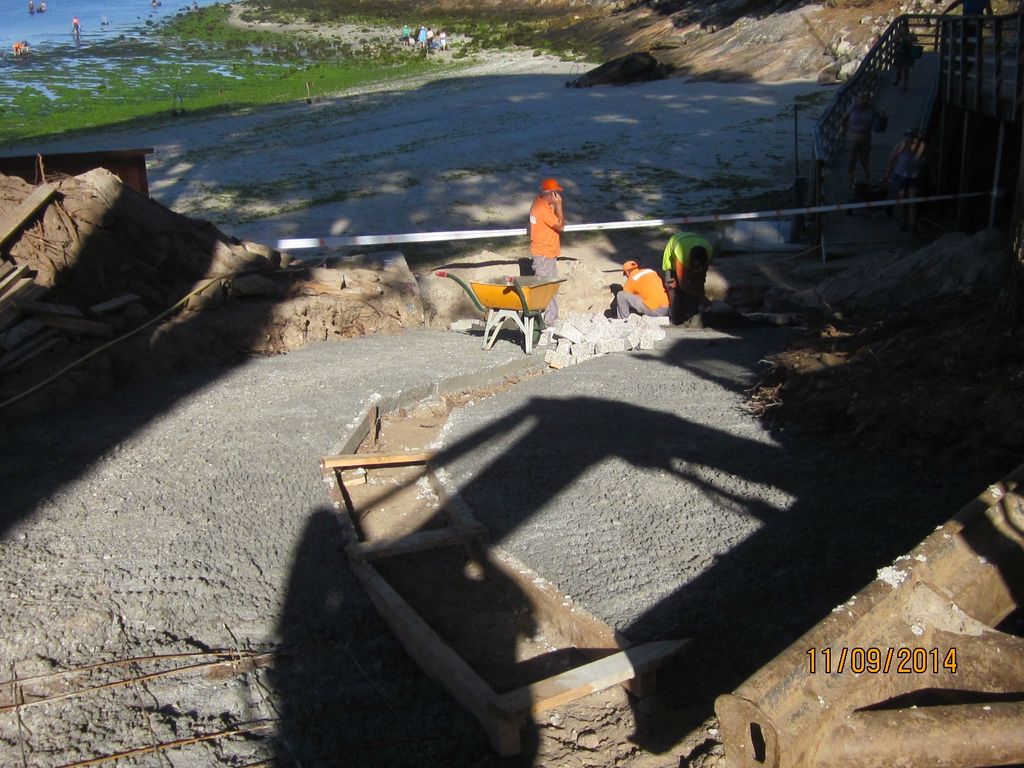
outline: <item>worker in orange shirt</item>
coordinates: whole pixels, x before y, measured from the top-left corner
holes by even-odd
[[[564,229],[564,214],[561,194],[563,189],[554,178],[546,178],[541,183],[539,193],[531,206],[529,219],[530,223],[529,229],[533,274],[542,277],[557,277],[557,260],[560,255],[560,236]],[[550,326],[557,320],[558,314],[557,301],[553,298],[544,311],[543,318],[545,325]]]
[[[652,269],[641,269],[636,261],[630,260],[623,264],[623,274],[626,278],[623,289],[617,293],[615,301],[617,318],[626,319],[631,311],[647,316],[664,317],[669,314],[669,298],[661,276]]]

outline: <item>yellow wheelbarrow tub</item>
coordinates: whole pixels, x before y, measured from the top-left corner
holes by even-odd
[[[488,309],[524,310],[522,302],[513,285],[504,278],[495,278],[490,280],[469,281],[469,285],[479,302]],[[562,280],[554,280],[542,277],[527,277],[516,278],[530,311],[541,311],[546,309],[559,290]]]

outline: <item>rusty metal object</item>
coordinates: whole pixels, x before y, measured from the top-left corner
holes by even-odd
[[[831,614],[730,694],[719,697],[715,703],[728,763],[736,768],[903,766],[988,766],[1024,763],[1024,640],[993,628],[1020,606],[1024,593],[1024,464],[1000,483],[992,486],[910,552],[879,571],[877,579]]]

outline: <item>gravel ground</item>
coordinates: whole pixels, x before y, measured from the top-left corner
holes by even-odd
[[[444,380],[467,386],[501,377],[503,364],[517,371],[531,362],[516,345],[504,342],[485,354],[476,339],[449,333],[411,332],[399,337],[376,337],[311,347],[285,357],[254,359],[240,367],[181,376],[98,402],[7,427],[0,448],[0,487],[4,487],[0,573],[3,590],[0,653],[4,679],[41,675],[97,662],[157,654],[199,652],[214,648],[287,649],[288,658],[265,678],[210,681],[197,674],[135,687],[0,714],[0,765],[15,765],[26,748],[32,766],[55,765],[271,717],[280,719],[272,738],[196,747],[168,758],[143,757],[137,765],[232,765],[273,752],[286,757],[289,742],[313,766],[335,752],[358,756],[360,748],[376,753],[381,728],[394,729],[394,719],[374,685],[403,691],[398,706],[424,706],[438,724],[427,740],[484,749],[474,729],[402,656],[344,565],[339,529],[317,468],[321,457],[342,449],[371,398],[423,397]],[[341,711],[358,732],[345,729],[343,742],[333,724]],[[325,688],[345,692],[336,700],[324,695]],[[151,671],[146,664],[131,667],[139,675]]]
[[[784,429],[771,434],[744,409],[744,391],[752,385],[761,360],[788,337],[784,331],[750,327],[739,333],[671,331],[656,354],[609,355],[521,385],[453,413],[443,433],[445,474],[493,534],[494,541],[530,565],[582,605],[635,642],[691,636],[698,644],[695,653],[663,670],[654,714],[634,741],[656,753],[695,739],[691,732],[705,723],[707,741],[690,752],[689,761],[716,747],[715,732],[706,726],[714,696],[729,691],[875,577],[875,571],[906,551],[979,491],[959,477],[908,466],[890,456],[849,454]]]
[[[529,364],[519,348],[507,342],[484,354],[475,338],[448,333],[413,332],[308,347],[290,355],[177,378],[8,428],[0,453],[5,497],[0,572],[4,593],[0,660],[8,677],[25,678],[102,661],[216,649],[277,650],[279,659],[270,670],[224,678],[187,673],[0,714],[0,764],[17,764],[24,749],[32,766],[60,765],[151,744],[241,728],[266,729],[133,758],[132,765],[242,765],[273,758],[284,764],[496,766],[478,726],[418,671],[383,626],[343,562],[341,533],[316,468],[319,458],[342,447],[372,395],[417,397],[455,376],[467,387]],[[675,330],[655,352],[613,355],[538,377],[455,412],[444,432],[442,465],[498,542],[634,640],[688,636],[700,642],[698,652],[666,668],[659,707],[635,740],[648,754],[667,753],[645,765],[677,765],[679,742],[710,715],[710,696],[728,690],[958,508],[976,489],[877,457],[843,455],[788,433],[769,434],[741,407],[760,360],[788,338],[782,330],[749,328],[743,334]],[[140,677],[151,669],[139,661],[122,669]]]

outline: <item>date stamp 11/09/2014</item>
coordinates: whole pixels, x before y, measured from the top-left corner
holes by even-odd
[[[856,674],[925,674],[956,673],[958,664],[956,646],[945,649],[933,647],[887,647],[874,646],[862,647],[835,647],[807,648],[809,674],[841,674],[845,672]]]

